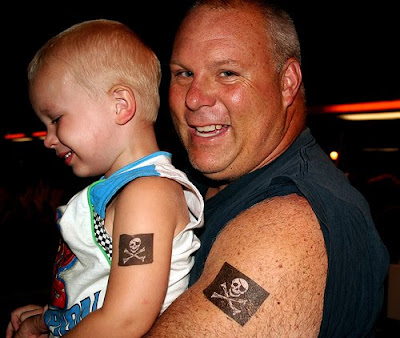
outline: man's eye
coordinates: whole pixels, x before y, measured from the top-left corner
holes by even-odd
[[[230,71],[223,71],[222,73],[221,71],[221,76],[226,77],[228,77],[236,75],[234,72]]]
[[[175,76],[180,77],[192,77],[193,75],[194,74],[190,71],[179,71],[175,73]]]

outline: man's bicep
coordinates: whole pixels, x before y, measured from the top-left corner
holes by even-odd
[[[322,235],[316,218],[307,202],[298,196],[292,195],[261,203],[242,213],[231,222],[218,237],[209,255],[203,274],[196,284],[183,295],[159,321],[156,326],[175,325],[171,322],[178,320],[177,330],[185,328],[184,336],[194,332],[206,335],[222,335],[228,332],[232,336],[250,336],[267,334],[313,336],[318,335],[322,312],[323,297],[326,275],[326,253]]]
[[[216,267],[224,266],[225,262],[230,264],[238,273],[244,275],[243,279],[248,281],[249,289],[243,295],[248,306],[257,307],[257,312],[247,311],[247,321],[242,328],[237,326],[236,334],[263,335],[267,336],[272,333],[282,336],[300,335],[310,337],[318,335],[322,314],[324,293],[327,273],[327,257],[325,245],[319,222],[307,200],[294,194],[262,202],[245,211],[236,217],[225,229],[216,243],[217,254],[210,254],[207,264]],[[252,297],[256,295],[257,303]],[[229,277],[225,283],[229,284]]]

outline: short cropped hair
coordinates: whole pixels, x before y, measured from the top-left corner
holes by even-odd
[[[188,13],[195,11],[199,8],[221,9],[238,8],[245,6],[252,6],[258,9],[260,13],[264,17],[264,21],[266,26],[266,34],[269,38],[271,42],[269,48],[273,56],[273,60],[275,64],[275,70],[279,73],[286,61],[290,58],[295,58],[301,65],[301,52],[299,38],[293,21],[290,15],[284,10],[271,1],[259,0],[197,0],[190,9]]]
[[[117,21],[101,19],[82,22],[72,26],[47,41],[37,52],[29,64],[28,69],[28,81],[33,80],[38,71],[45,65],[54,61],[65,65],[66,69],[82,87],[95,97],[110,90],[114,85],[121,84],[129,86],[134,91],[136,100],[141,108],[142,118],[152,123],[156,121],[160,103],[159,89],[161,78],[161,69],[159,60],[152,50],[127,26]]]

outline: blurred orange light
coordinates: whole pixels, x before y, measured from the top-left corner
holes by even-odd
[[[7,134],[3,137],[7,140],[11,140],[19,138],[25,138],[26,136],[26,134],[22,133],[15,133],[11,134]]]
[[[32,141],[32,138],[30,137],[18,137],[20,138],[11,139],[12,142],[23,142]]]
[[[372,112],[400,110],[400,100],[392,100],[390,101],[378,101],[366,102],[343,104],[328,105],[316,107],[310,107],[310,113],[339,113],[362,112]]]
[[[37,138],[45,137],[47,133],[46,131],[35,131],[37,132],[33,132],[32,135],[34,137],[39,137]]]
[[[330,154],[330,158],[335,161],[337,160],[339,156],[338,152],[334,151],[331,151]]]

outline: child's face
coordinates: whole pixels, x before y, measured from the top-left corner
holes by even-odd
[[[63,68],[52,65],[41,69],[31,84],[31,97],[32,105],[38,117],[47,126],[47,134],[44,145],[55,150],[58,157],[63,158],[66,164],[72,167],[74,173],[78,176],[84,177],[101,175],[108,172],[116,159],[114,153],[113,145],[115,141],[116,129],[114,121],[115,111],[115,103],[112,99],[112,95],[106,93],[97,99],[89,96],[87,90],[78,85],[70,73],[66,72]]]

